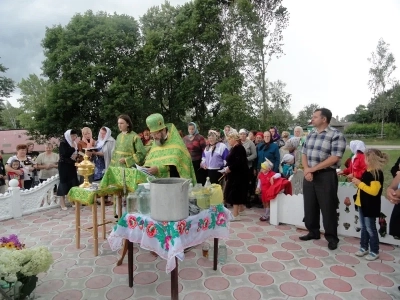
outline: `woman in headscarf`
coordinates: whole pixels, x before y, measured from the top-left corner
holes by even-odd
[[[296,170],[301,167],[301,154],[302,156],[301,147],[299,150],[300,138],[301,137],[293,137],[286,141],[284,149],[285,148],[286,148],[288,152],[288,154],[292,154],[294,157],[295,166],[294,171],[294,172],[298,171]],[[281,157],[283,158],[283,154]]]
[[[248,171],[249,185],[248,189],[249,193],[249,197],[246,206],[251,209],[250,198],[254,195],[255,189],[255,185],[254,166],[254,161],[255,161],[257,157],[257,153],[255,144],[249,139],[248,138],[248,131],[245,129],[240,129],[239,134],[241,143],[245,149],[247,157],[248,165]]]
[[[359,140],[354,140],[350,142],[350,149],[353,154],[350,163],[348,167],[342,171],[338,172],[338,175],[347,175],[347,177],[350,181],[354,178],[361,179],[363,173],[367,170],[367,166],[365,161],[365,157],[364,153],[366,149],[365,143]]]
[[[209,130],[208,137],[208,144],[205,148],[202,155],[201,167],[206,171],[206,176],[210,178],[210,183],[219,183],[218,180],[221,176],[221,173],[217,172],[224,167],[226,162],[226,158],[229,152],[225,144],[219,141],[219,133],[214,130]]]
[[[198,182],[204,185],[205,181],[204,170],[200,167],[203,152],[206,147],[206,142],[204,136],[200,135],[196,123],[190,122],[188,125],[188,132],[189,134],[184,137],[183,140],[191,156],[193,166],[195,171],[197,184]]]
[[[60,198],[60,205],[62,210],[67,210],[65,203],[65,197],[68,193],[71,188],[79,185],[75,163],[77,155],[77,145],[75,141],[77,137],[77,131],[73,130],[67,130],[64,134],[64,139],[60,141],[59,150],[59,157],[58,168],[60,181],[59,186],[57,190],[57,194]]]
[[[247,201],[248,179],[248,164],[246,151],[241,142],[239,134],[236,132],[230,131],[227,136],[227,140],[231,148],[230,152],[226,159],[226,166],[224,169],[226,176],[226,185],[224,191],[224,197],[225,201],[233,206],[233,214],[234,218],[230,221],[240,221],[240,214],[244,209],[244,205]]]
[[[271,161],[273,165],[273,170],[275,173],[279,173],[280,156],[279,151],[278,145],[272,141],[272,135],[270,131],[265,131],[264,134],[264,142],[257,145],[256,150],[257,148],[257,154],[258,160],[257,167],[257,171],[260,171],[261,167],[261,163],[262,163],[267,159]]]
[[[272,127],[270,127],[269,131],[271,134],[271,138],[272,142],[276,142],[280,140],[281,139],[281,135],[280,137],[278,130],[276,126]]]
[[[99,132],[98,139],[96,146],[96,150],[97,151],[93,152],[95,166],[94,181],[98,181],[101,180],[104,174],[110,163],[112,154],[114,150],[115,144],[115,139],[111,135],[111,130],[107,127],[102,127]]]

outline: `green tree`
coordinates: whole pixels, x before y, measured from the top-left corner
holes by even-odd
[[[371,53],[371,57],[367,60],[372,64],[369,71],[370,79],[368,83],[370,90],[374,93],[375,97],[373,105],[371,105],[375,118],[381,121],[381,137],[383,137],[384,123],[388,116],[388,113],[394,106],[393,98],[386,92],[396,83],[396,79],[392,76],[396,68],[394,55],[389,50],[389,46],[383,39],[379,39],[376,51]]]
[[[298,115],[295,121],[296,125],[301,126],[303,127],[307,125],[311,119],[314,112],[319,106],[319,105],[314,103],[312,104],[306,105],[298,114]]]
[[[4,98],[9,98],[11,93],[12,93],[15,88],[15,84],[13,80],[1,74],[6,72],[9,69],[5,67],[0,63],[0,111],[5,109],[4,108]],[[4,124],[4,119],[0,119],[0,124]],[[1,117],[3,117],[3,114],[1,114]]]
[[[282,0],[267,0],[263,1],[255,0],[239,0],[234,2],[238,7],[241,20],[241,25],[245,30],[245,34],[241,34],[242,49],[241,49],[245,62],[242,68],[245,77],[246,83],[245,87],[255,89],[259,91],[256,95],[259,96],[262,103],[262,120],[264,124],[267,122],[267,117],[270,111],[269,106],[271,99],[268,98],[268,88],[267,72],[268,66],[272,59],[280,56],[283,52],[283,30],[288,26],[289,18],[289,12],[282,4]]]
[[[76,14],[65,27],[58,25],[46,29],[45,37],[42,42],[45,56],[42,69],[49,82],[48,93],[45,106],[39,108],[34,115],[37,130],[46,137],[59,136],[68,128],[80,128],[84,126],[90,126],[94,131],[104,125],[116,129],[116,118],[121,112],[130,114],[136,128],[141,124],[143,108],[145,104],[141,97],[140,78],[143,73],[140,67],[140,38],[138,22],[133,18],[126,15],[109,14],[102,12],[95,14],[90,10],[83,14]]]
[[[1,118],[3,121],[4,126],[3,127],[7,129],[18,129],[22,128],[18,119],[21,114],[22,114],[22,110],[18,107],[13,107],[9,101],[5,101],[4,106],[4,108],[1,112]]]
[[[161,6],[152,8],[140,19],[144,42],[143,51],[147,64],[150,69],[147,73],[152,75],[146,78],[147,86],[146,94],[150,102],[158,105],[157,110],[164,114],[166,119],[180,125],[188,116],[205,128],[215,125],[215,116],[220,115],[227,106],[234,105],[236,101],[240,101],[240,91],[242,84],[242,77],[232,60],[229,51],[229,44],[224,38],[223,24],[220,19],[220,7],[215,0],[197,0],[178,7],[173,7],[167,2]]]
[[[355,110],[353,115],[352,120],[353,121],[357,123],[372,123],[373,119],[372,117],[372,113],[367,106],[363,105],[358,105]]]
[[[20,83],[17,85],[20,90],[21,97],[17,100],[20,105],[20,110],[23,112],[17,117],[20,123],[22,128],[26,129],[31,135],[33,137],[37,139],[41,136],[40,132],[36,128],[36,121],[35,116],[38,110],[46,106],[47,100],[49,93],[49,84],[45,79],[41,78],[34,74],[30,74],[26,79],[22,79]]]

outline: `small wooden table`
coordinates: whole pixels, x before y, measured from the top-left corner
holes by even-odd
[[[115,195],[117,200],[117,205],[118,209],[117,214],[119,219],[122,215],[122,201],[121,190],[117,188],[111,188],[95,190],[84,189],[79,187],[75,187],[70,190],[68,195],[69,199],[75,203],[76,231],[76,246],[78,250],[80,247],[80,237],[81,229],[92,233],[94,242],[94,255],[98,257],[98,227],[102,226],[102,238],[106,240],[106,225],[109,224],[114,223],[118,220],[106,219],[105,210],[105,200],[108,195]],[[81,204],[92,206],[92,226],[86,227],[81,226],[80,217],[80,212]],[[101,210],[100,223],[98,223],[97,208],[97,201],[96,201],[99,196],[100,198],[100,204]]]

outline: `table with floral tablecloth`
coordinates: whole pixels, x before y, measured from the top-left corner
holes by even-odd
[[[184,249],[198,245],[211,238],[214,238],[214,265],[216,270],[216,265],[218,242],[218,238],[228,239],[229,235],[229,221],[232,217],[232,213],[221,204],[216,206],[212,206],[206,210],[202,210],[199,214],[192,216],[180,221],[161,222],[153,220],[149,215],[143,215],[138,213],[126,214],[120,219],[109,236],[108,241],[112,250],[115,251],[121,248],[124,239],[128,240],[132,249],[130,251],[128,247],[128,258],[129,278],[129,287],[133,286],[133,258],[132,243],[139,243],[141,248],[156,252],[162,258],[167,260],[166,272],[171,274],[171,290],[175,284],[177,290],[177,274],[175,281],[173,277],[173,273],[177,273],[177,258],[184,260]]]

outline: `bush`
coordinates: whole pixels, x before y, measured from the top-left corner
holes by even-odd
[[[381,132],[381,123],[362,124],[356,123],[355,123],[346,128],[344,133],[348,135],[362,135],[360,136],[375,138],[380,136]],[[398,125],[397,125],[393,123],[386,123],[388,124],[384,124],[384,134],[385,138],[390,139],[400,138],[400,131]]]

